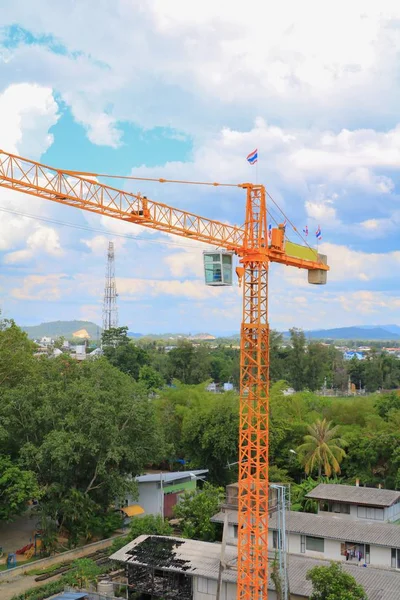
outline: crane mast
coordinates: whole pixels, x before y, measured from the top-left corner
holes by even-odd
[[[268,406],[269,366],[268,286],[268,269],[270,261],[308,270],[310,283],[321,284],[326,282],[327,265],[325,256],[312,249],[284,243],[284,226],[272,229],[270,244],[268,239],[267,226],[266,192],[264,186],[245,183],[236,186],[247,191],[245,227],[239,227],[209,219],[156,202],[138,194],[129,193],[98,182],[96,174],[60,170],[0,150],[0,186],[66,205],[210,244],[235,252],[240,258],[241,267],[237,269],[243,288],[243,315],[241,328],[239,462],[238,600],[266,600],[268,596]]]
[[[269,366],[268,288],[267,228],[265,190],[263,186],[253,186],[247,189],[244,253],[241,261],[244,266],[243,281],[243,315],[241,329],[240,414],[239,441],[238,581],[238,600],[259,600],[267,598],[268,568],[268,400]]]

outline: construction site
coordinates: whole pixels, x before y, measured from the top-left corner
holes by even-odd
[[[307,270],[309,284],[326,284],[328,267],[327,258],[306,244],[300,245],[287,241],[287,230],[289,226],[300,236],[288,217],[274,227],[268,220],[267,193],[264,186],[245,183],[233,185],[244,193],[244,227],[229,225],[171,207],[143,196],[130,193],[96,182],[92,178],[99,175],[57,170],[42,164],[2,151],[0,155],[0,186],[69,206],[145,227],[214,245],[216,250],[204,252],[205,284],[211,286],[233,286],[233,259],[235,255],[239,262],[235,270],[243,295],[243,314],[241,328],[240,423],[239,434],[238,531],[238,550],[236,571],[237,598],[243,600],[257,600],[268,597],[268,401],[269,375],[268,272],[270,262]],[[116,323],[115,291],[110,284],[106,292],[104,323],[107,329]],[[287,574],[283,542],[282,553],[278,561],[285,600]],[[276,510],[282,517],[282,529],[280,535],[283,540],[285,499],[282,488],[282,503],[276,502]],[[187,581],[179,575],[178,584],[189,594]],[[114,277],[110,271],[106,280],[112,282]],[[167,550],[165,560],[170,560]],[[156,541],[154,548],[161,548]],[[211,185],[206,182],[197,185]],[[113,251],[110,245],[109,254]]]

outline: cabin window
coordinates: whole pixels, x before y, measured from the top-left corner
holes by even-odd
[[[322,552],[323,554],[324,550],[324,538],[314,537],[310,536],[306,536],[306,549],[309,551]]]

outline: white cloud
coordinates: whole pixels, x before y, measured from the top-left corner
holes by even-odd
[[[46,253],[51,256],[56,257],[61,257],[64,253],[61,247],[58,233],[56,230],[49,227],[37,226],[37,229],[33,233],[28,236],[26,243],[26,249],[16,251],[5,255],[4,262],[7,264],[15,264],[28,261],[34,257],[43,253]]]
[[[305,6],[294,0],[285,0],[278,5],[255,0],[250,7],[238,0],[205,0],[195,8],[183,0],[152,0],[142,3],[119,0],[108,6],[91,0],[74,5],[57,3],[48,11],[48,0],[39,0],[33,5],[15,2],[7,4],[0,16],[2,26],[17,23],[38,35],[51,34],[66,48],[61,56],[39,45],[21,46],[6,50],[5,73],[11,77],[18,77],[21,71],[32,79],[46,83],[51,79],[79,120],[86,124],[92,140],[114,146],[120,142],[116,121],[123,119],[132,120],[145,126],[170,125],[201,134],[211,111],[217,126],[238,119],[245,123],[254,114],[276,114],[287,123],[309,123],[310,116],[325,124],[367,118],[378,111],[390,121],[397,112],[400,88],[396,78],[399,43],[398,28],[399,8],[393,0],[377,3],[354,0],[350,3],[341,1],[329,6],[315,0],[308,0]]]
[[[48,302],[61,300],[62,296],[62,281],[65,275],[61,274],[50,274],[48,275],[30,275],[22,279],[20,287],[13,288],[10,293],[13,298],[26,301],[41,300]]]
[[[53,96],[51,88],[41,86],[33,84],[24,83],[10,86],[0,95],[0,127],[2,134],[2,150],[28,156],[33,159],[38,158],[53,143],[53,137],[48,130],[58,121],[58,106]]]

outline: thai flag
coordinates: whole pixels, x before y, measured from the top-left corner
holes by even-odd
[[[307,238],[309,231],[308,232],[308,227],[307,224],[303,230],[303,232]]]
[[[247,161],[252,165],[253,165],[257,162],[258,158],[258,149],[255,149],[254,151],[247,156]]]
[[[315,233],[317,240],[321,240],[322,238],[322,234],[320,226],[319,225],[316,231],[316,235]]]
[[[272,238],[272,224],[269,224],[268,229],[268,237],[270,241]]]

